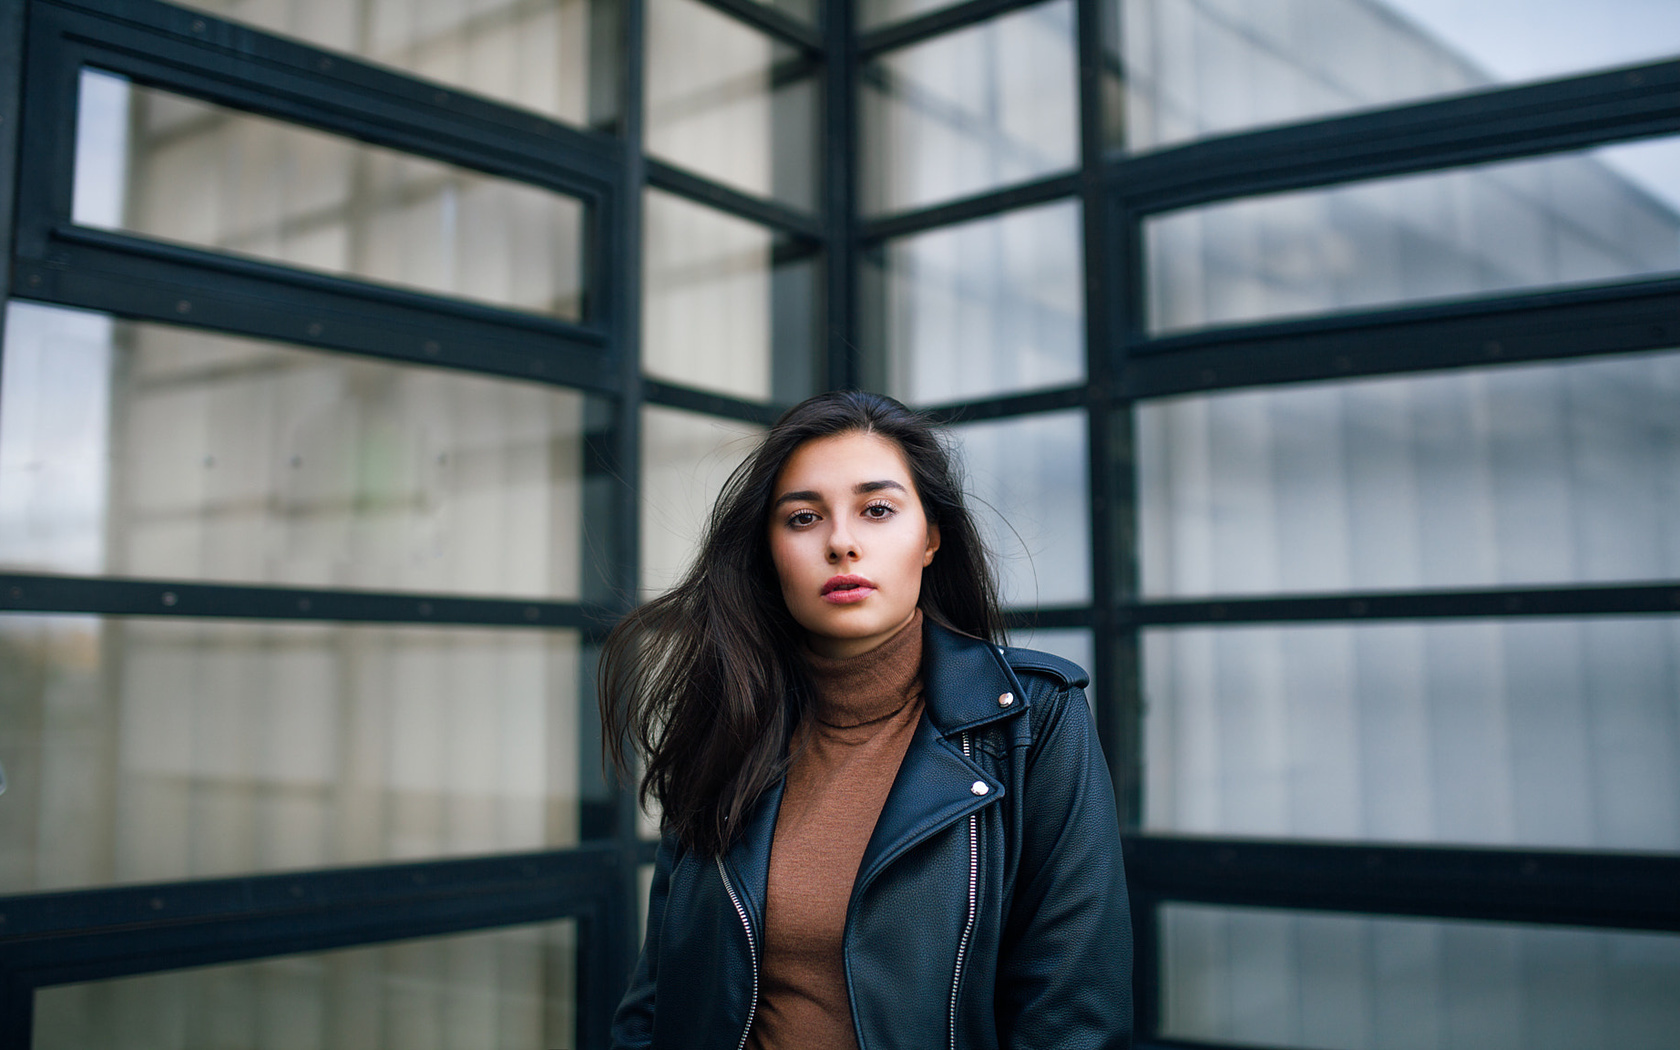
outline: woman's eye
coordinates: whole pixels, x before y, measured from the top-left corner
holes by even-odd
[[[865,508],[864,512],[866,516],[877,519],[881,519],[889,516],[893,513],[894,509],[890,504],[881,503],[883,504],[872,504]]]
[[[801,527],[812,523],[817,520],[817,516],[813,511],[804,510],[793,513],[788,520],[788,524],[797,527]]]

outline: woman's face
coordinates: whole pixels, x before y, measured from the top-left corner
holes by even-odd
[[[811,440],[794,450],[775,480],[769,524],[770,550],[784,598],[793,619],[806,630],[812,650],[824,656],[843,657],[865,652],[880,644],[911,619],[919,601],[922,569],[931,562],[939,545],[938,527],[927,520],[905,459],[895,443],[871,433],[852,432]]]

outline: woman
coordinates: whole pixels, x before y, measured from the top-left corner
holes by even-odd
[[[1131,1038],[1130,930],[1112,788],[1090,724],[1081,669],[1053,655],[998,646],[1002,626],[992,576],[948,452],[926,419],[878,394],[821,394],[788,411],[722,489],[695,565],[673,591],[631,613],[605,644],[600,693],[613,760],[625,770],[627,736],[647,761],[641,797],[660,803],[663,821],[641,959],[612,1027],[615,1047],[796,1050],[1127,1047]]]

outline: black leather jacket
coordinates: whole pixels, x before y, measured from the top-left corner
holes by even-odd
[[[923,650],[924,712],[863,856],[843,932],[845,963],[859,1050],[1128,1048],[1132,1024],[1130,924],[1114,798],[1082,689],[1087,677],[1071,662],[1032,650],[995,648],[927,622]],[[667,838],[658,851],[642,956],[613,1023],[613,1046],[685,1050],[739,1050],[755,1015],[770,845],[781,798],[780,784],[758,805],[739,841],[721,858],[684,851]]]

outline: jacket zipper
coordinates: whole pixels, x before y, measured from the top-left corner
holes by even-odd
[[[740,919],[747,938],[752,969],[752,995],[746,1024],[741,1034],[737,1050],[744,1050],[755,1018],[759,987],[759,967],[756,950],[756,943],[747,914],[731,883],[724,866],[722,857],[718,856],[715,861],[727,893],[736,912]]]
[[[967,893],[968,906],[965,924],[958,946],[949,1003],[949,1050],[956,1050],[957,1035],[956,1030],[958,995],[968,946],[976,919],[977,905],[978,852],[977,837],[977,814],[971,813],[968,818],[969,867]],[[969,735],[965,733],[960,738],[962,751],[965,759],[971,758],[971,748]]]

